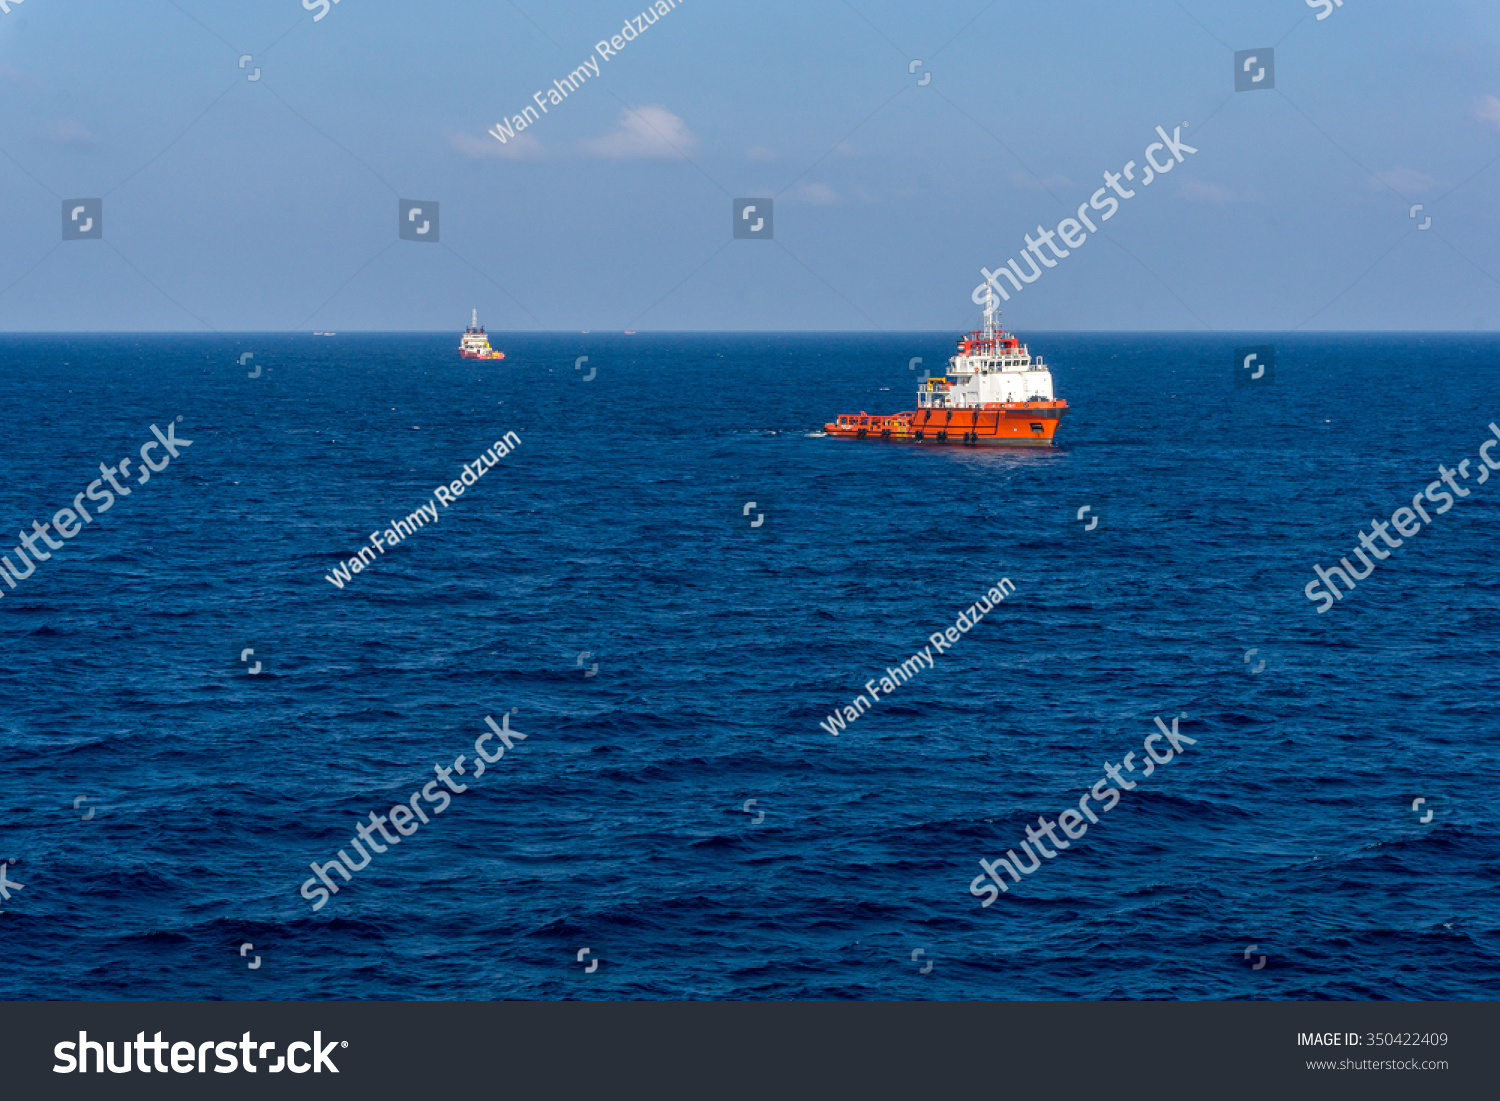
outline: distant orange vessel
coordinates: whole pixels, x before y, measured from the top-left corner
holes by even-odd
[[[829,436],[850,439],[875,439],[897,442],[1023,447],[1051,447],[1061,417],[1069,411],[1067,401],[1055,398],[1051,372],[1012,335],[996,328],[997,300],[992,290],[986,301],[984,328],[958,339],[957,354],[949,359],[945,378],[931,377],[920,380],[917,410],[881,415],[843,414],[823,427]]]
[[[468,358],[492,360],[505,359],[504,353],[493,350],[490,346],[484,328],[477,324],[477,308],[473,313],[472,322],[461,339],[460,354],[462,358]]]

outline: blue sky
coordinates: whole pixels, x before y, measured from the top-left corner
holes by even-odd
[[[591,57],[645,0],[341,1],[320,21],[297,0],[11,0],[0,30],[0,330],[456,330],[476,306],[491,329],[959,329],[974,323],[977,273],[1020,254],[1024,234],[1058,224],[1166,127],[1199,150],[1124,206],[1102,230],[1005,305],[1005,323],[1016,329],[1500,329],[1500,6],[1489,0],[1403,5],[1347,0],[1323,19],[1302,0],[1144,0],[1140,3],[845,0],[684,0],[515,141],[503,146],[485,132]],[[774,241],[732,239],[733,198],[775,197]],[[62,200],[104,198],[104,240],[61,241]],[[398,198],[440,202],[438,244],[397,240]],[[1275,48],[1274,89],[1233,92],[1234,50]]]

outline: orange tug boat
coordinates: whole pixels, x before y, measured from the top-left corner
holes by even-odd
[[[462,358],[490,360],[501,360],[505,358],[505,353],[491,349],[485,329],[477,322],[477,309],[475,309],[471,323],[462,336],[459,350]]]
[[[1051,447],[1060,420],[1069,410],[1066,400],[1055,399],[1052,376],[1039,357],[1034,360],[1014,336],[994,327],[997,300],[992,291],[987,298],[983,331],[972,332],[958,340],[957,354],[949,359],[945,378],[927,377],[920,381],[917,410],[885,415],[843,414],[823,427],[830,437],[900,442],[978,446]]]

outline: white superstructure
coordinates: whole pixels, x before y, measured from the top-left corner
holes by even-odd
[[[945,378],[931,377],[923,379],[918,392],[918,408],[972,408],[996,404],[1055,400],[1052,375],[1040,357],[1032,358],[1027,348],[1014,337],[995,327],[998,300],[991,289],[986,301],[983,330],[959,341],[959,353],[949,359]]]

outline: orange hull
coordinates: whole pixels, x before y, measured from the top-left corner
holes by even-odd
[[[1051,447],[1061,417],[1070,410],[1065,400],[1045,402],[994,403],[972,408],[928,408],[882,416],[859,414],[840,415],[837,421],[823,427],[830,437],[918,443],[978,446]]]

